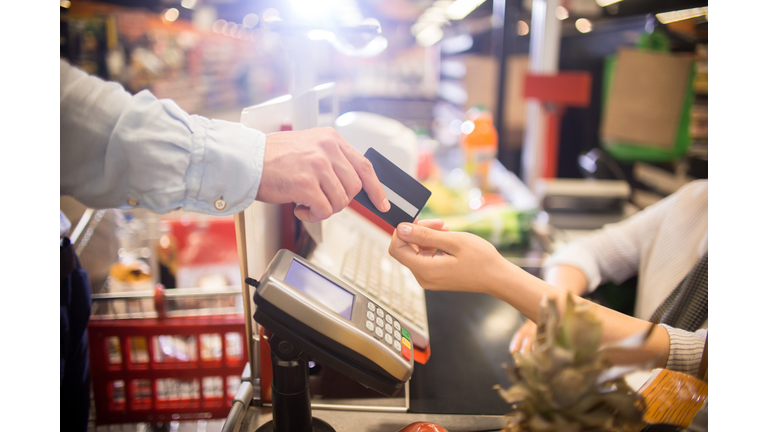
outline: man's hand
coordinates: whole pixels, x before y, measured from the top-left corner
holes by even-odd
[[[537,326],[532,320],[527,320],[518,330],[513,337],[509,348],[510,354],[518,351],[521,353],[531,352],[533,342],[535,339],[537,331]]]
[[[267,135],[266,142],[263,173],[256,199],[263,202],[276,204],[292,202],[297,204],[294,213],[298,219],[310,222],[326,219],[346,206],[363,187],[371,200],[381,212],[389,212],[390,204],[370,162],[341,137],[333,128],[326,127],[293,132],[280,132]]]
[[[446,232],[432,226],[432,221],[423,221],[418,224],[401,223],[394,234],[389,249],[390,255],[410,269],[423,289],[443,291],[464,291],[488,293],[499,286],[497,277],[504,273],[502,269],[509,264],[496,250],[492,244],[473,234],[460,232]]]

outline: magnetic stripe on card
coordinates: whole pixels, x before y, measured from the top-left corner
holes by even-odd
[[[409,215],[409,216],[414,217],[419,213],[419,209],[414,206],[402,197],[387,187],[386,185],[382,184],[383,188],[388,199],[391,203],[395,205]]]

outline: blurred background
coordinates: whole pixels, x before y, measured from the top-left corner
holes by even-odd
[[[526,125],[524,86],[531,46],[532,0],[183,0],[92,1],[61,1],[61,56],[88,72],[122,84],[133,93],[147,88],[159,98],[170,98],[190,113],[237,121],[243,107],[291,92],[291,25],[302,25],[308,36],[298,44],[303,45],[302,68],[311,68],[314,84],[337,82],[340,114],[350,111],[366,111],[394,118],[430,140],[430,149],[438,154],[449,152],[462,142],[461,124],[467,120],[467,110],[479,106],[489,112],[498,135],[498,159],[507,169],[522,177],[525,169],[522,158]],[[586,71],[592,78],[588,106],[567,108],[562,116],[555,177],[583,178],[578,157],[602,145],[600,129],[606,96],[605,85],[606,63],[621,47],[638,47],[642,35],[651,32],[665,36],[667,52],[688,54],[695,60],[694,95],[688,109],[690,138],[684,152],[655,160],[618,159],[617,167],[638,192],[634,199],[642,206],[671,192],[685,177],[707,177],[707,0],[562,0],[555,10],[560,38],[555,61],[560,71]],[[365,35],[364,27],[377,29],[385,40],[383,51]]]

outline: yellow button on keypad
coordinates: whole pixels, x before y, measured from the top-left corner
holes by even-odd
[[[409,349],[411,349],[411,344],[409,340],[404,337],[402,337],[401,341],[402,345]]]

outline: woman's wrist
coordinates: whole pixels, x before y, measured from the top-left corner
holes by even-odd
[[[486,288],[485,292],[506,302],[535,322],[539,314],[541,301],[544,296],[551,297],[560,291],[553,287],[505,259],[499,266],[499,270],[492,279],[492,283]]]
[[[493,271],[491,271],[485,287],[483,287],[483,292],[505,301],[508,296],[513,295],[518,288],[518,283],[519,276],[518,272],[523,270],[506,259],[500,256],[501,260],[499,262],[492,264]]]

